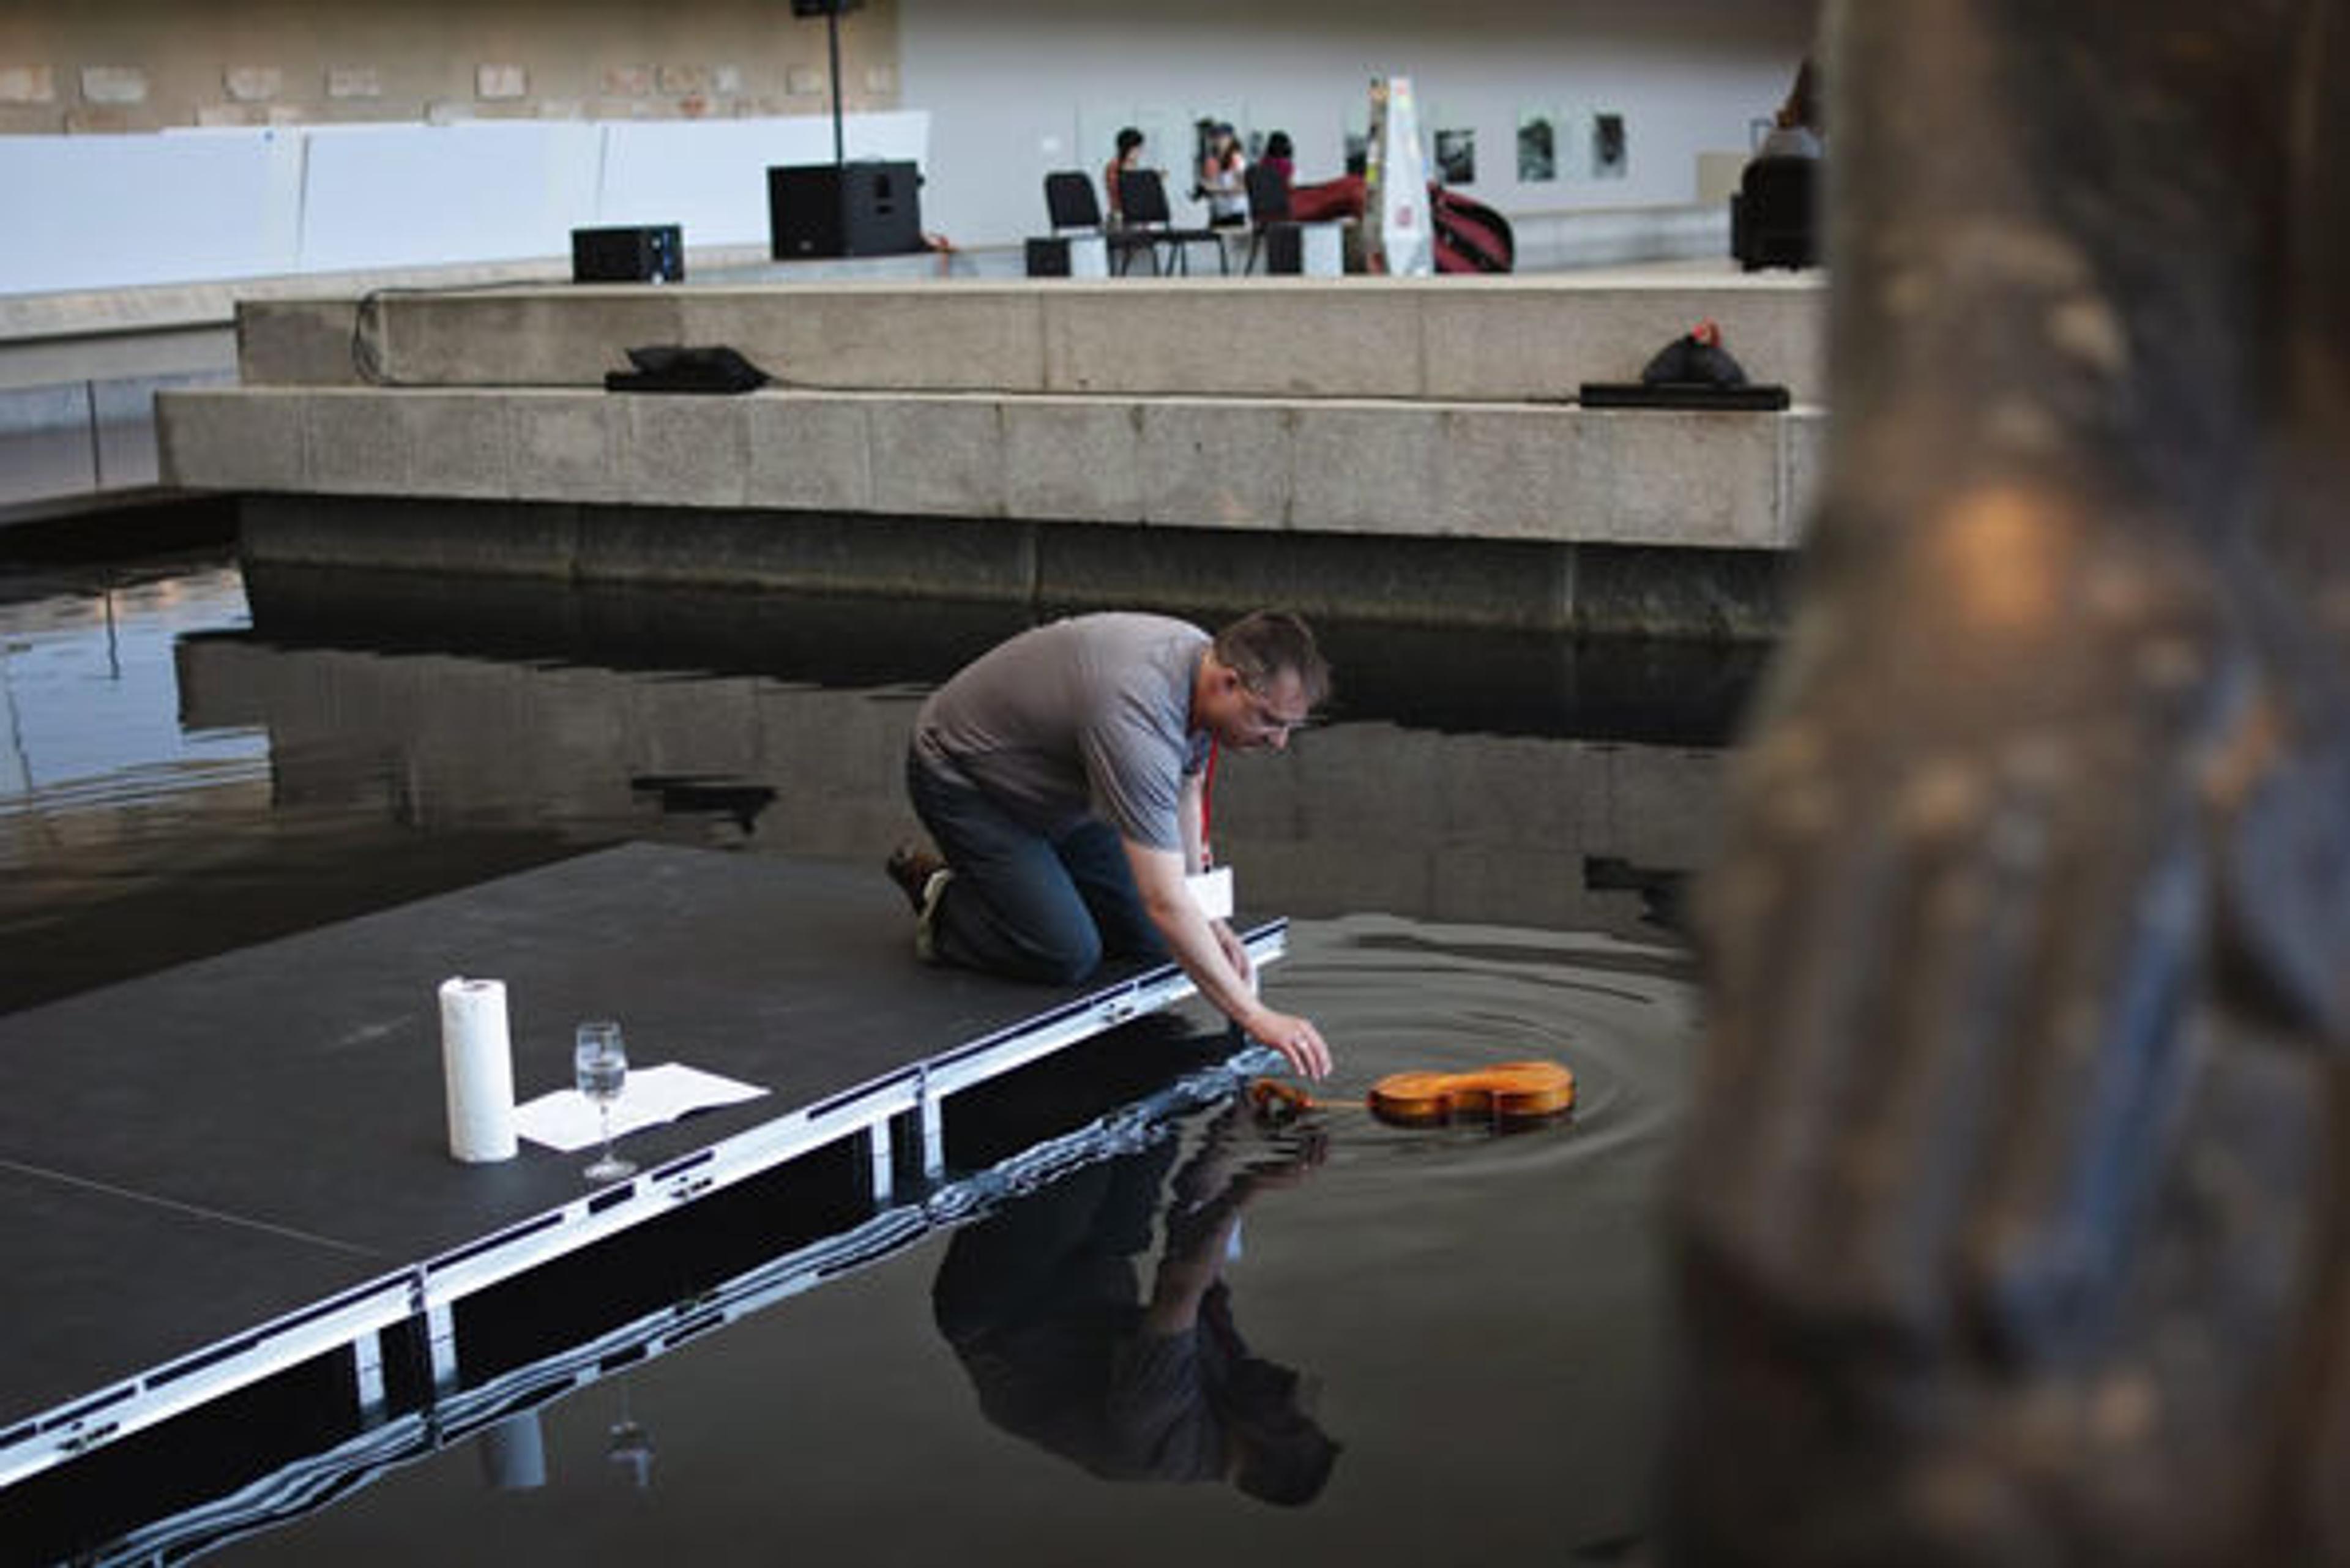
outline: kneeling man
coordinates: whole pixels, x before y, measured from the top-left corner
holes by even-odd
[[[890,870],[918,909],[917,948],[927,958],[1012,977],[1072,984],[1091,973],[1106,955],[1176,961],[1207,998],[1251,1036],[1280,1051],[1301,1075],[1318,1078],[1329,1071],[1329,1050],[1310,1021],[1266,1008],[1253,992],[1246,950],[1226,922],[1207,919],[1186,888],[1186,874],[1206,868],[1204,776],[1212,747],[1279,750],[1328,692],[1328,670],[1305,624],[1286,613],[1254,612],[1211,638],[1184,621],[1132,612],[1071,617],[1017,635],[970,664],[927,699],[917,718],[906,767],[910,799],[944,859],[908,847],[891,857]]]

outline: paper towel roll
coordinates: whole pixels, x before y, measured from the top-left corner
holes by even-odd
[[[504,985],[501,981],[452,977],[439,987],[448,1130],[452,1156],[462,1162],[477,1163],[510,1159],[516,1152],[511,1054]]]

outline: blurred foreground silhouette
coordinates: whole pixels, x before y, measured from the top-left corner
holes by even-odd
[[[1660,1528],[1669,1562],[1769,1565],[2350,1563],[2350,725],[2341,688],[2350,627],[2350,3],[1916,0],[1830,7],[1824,64],[1830,102],[1833,454],[1798,611],[1733,783],[1728,852],[1700,896],[1711,1030],[1673,1201],[1686,1325]]]

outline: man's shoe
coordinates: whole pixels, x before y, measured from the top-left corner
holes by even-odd
[[[910,842],[899,846],[889,857],[885,867],[889,876],[900,888],[918,915],[924,913],[931,878],[945,867],[938,856]]]
[[[917,916],[914,944],[917,956],[925,962],[936,962],[935,925],[943,890],[952,873],[939,856],[909,842],[901,845],[889,856],[886,868],[891,878],[907,897]]]
[[[936,923],[944,888],[953,877],[952,870],[941,865],[930,874],[923,885],[923,893],[919,905],[914,941],[917,957],[925,963],[936,963],[940,961],[936,948]]]

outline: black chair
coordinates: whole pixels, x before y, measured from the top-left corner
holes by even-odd
[[[1244,275],[1253,271],[1269,228],[1290,221],[1289,183],[1279,170],[1253,163],[1245,170],[1243,176],[1250,213],[1251,242],[1243,269]]]
[[[1091,178],[1081,171],[1049,171],[1045,178],[1045,191],[1052,230],[1056,238],[1072,230],[1103,238],[1113,274],[1122,275],[1130,268],[1131,259],[1138,251],[1149,254],[1153,274],[1158,272],[1156,238],[1130,229],[1106,229]]]
[[[1821,160],[1807,157],[1773,156],[1750,161],[1742,172],[1740,191],[1731,196],[1731,252],[1744,271],[1771,267],[1803,268],[1816,265],[1819,257],[1818,192]]]
[[[1229,274],[1229,264],[1219,231],[1209,228],[1180,229],[1174,226],[1162,180],[1156,170],[1123,170],[1119,176],[1120,206],[1129,229],[1149,235],[1153,243],[1170,247],[1175,259],[1177,269],[1188,275],[1188,248],[1195,243],[1211,243],[1216,248],[1222,272]]]

